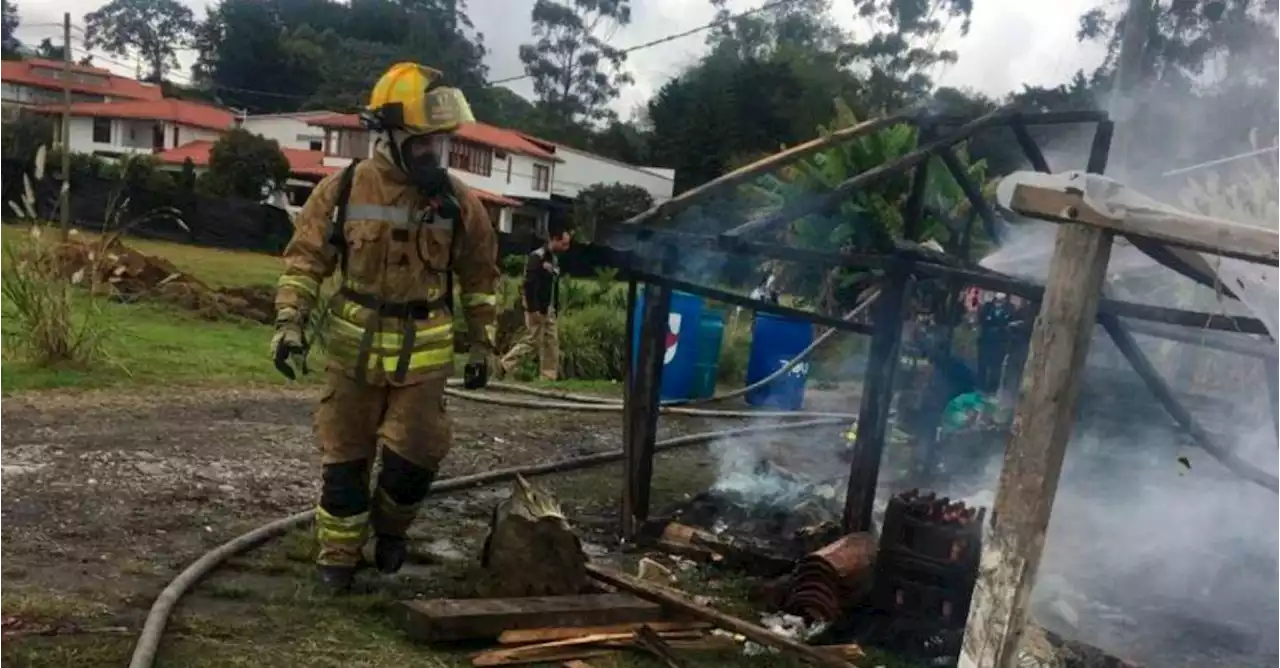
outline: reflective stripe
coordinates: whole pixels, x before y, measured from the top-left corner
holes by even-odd
[[[321,507],[316,507],[317,540],[322,543],[353,544],[359,545],[364,541],[367,534],[369,516],[368,512],[362,513],[349,517],[337,517],[327,512]]]
[[[451,345],[435,349],[414,352],[409,357],[408,370],[411,371],[453,364],[453,349]],[[384,373],[391,374],[395,372],[398,361],[398,357],[382,357]]]
[[[444,324],[416,330],[415,339],[415,347],[424,347],[434,343],[439,343],[452,340],[452,323]],[[396,354],[403,344],[403,336],[398,332],[390,331],[375,332],[373,347],[388,354]],[[339,316],[330,319],[336,334],[357,341],[364,335],[364,327],[356,324]]]
[[[496,294],[470,293],[466,293],[461,295],[461,300],[464,307],[468,307],[484,305],[496,306]]]
[[[484,332],[487,340],[491,345],[495,342],[496,338],[496,325],[486,325],[484,328]]]
[[[434,217],[428,220],[421,220],[421,213],[416,215],[413,209],[406,207],[371,204],[348,204],[347,215],[348,220],[353,220],[385,222],[395,229],[410,229],[419,226],[430,229],[453,230],[453,219]]]
[[[313,300],[318,296],[319,288],[319,282],[312,278],[302,275],[284,274],[279,277],[277,284],[277,288],[290,287],[303,293],[308,297]]]

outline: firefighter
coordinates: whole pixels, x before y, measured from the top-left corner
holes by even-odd
[[[494,330],[497,245],[494,232],[477,195],[442,168],[439,136],[475,119],[461,91],[439,85],[440,72],[416,64],[403,62],[390,68],[378,81],[360,121],[377,136],[374,155],[320,181],[299,215],[292,238],[284,252],[285,268],[276,293],[276,330],[271,347],[278,367],[291,376],[288,360],[307,351],[306,325],[314,309],[324,310],[316,336],[327,352],[327,383],[314,416],[315,433],[322,456],[322,489],[316,511],[317,564],[321,582],[340,592],[350,588],[369,534],[374,535],[374,563],[381,572],[396,573],[406,557],[406,533],[451,446],[451,426],[445,411],[445,386],[453,367],[453,280],[456,273],[471,355],[464,369],[464,386],[473,389],[486,385]],[[321,282],[337,271],[342,276],[339,289],[325,304],[317,304]],[[369,489],[372,465],[380,450],[383,462],[371,496]]]

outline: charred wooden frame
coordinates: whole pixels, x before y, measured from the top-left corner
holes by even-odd
[[[639,344],[633,359],[628,342],[624,421],[624,447],[627,451],[622,507],[623,536],[630,539],[649,514],[649,495],[663,353],[671,291],[676,290],[747,308],[873,336],[844,516],[847,530],[863,530],[870,522],[901,335],[902,314],[913,281],[930,278],[1006,292],[1039,302],[1045,288],[1034,283],[921,251],[905,243],[887,253],[846,253],[797,248],[755,239],[800,217],[831,208],[854,192],[888,176],[912,171],[912,187],[903,211],[906,230],[917,229],[929,159],[937,157],[959,185],[974,211],[966,222],[960,245],[967,246],[973,221],[978,218],[994,239],[1000,230],[997,217],[954,154],[953,147],[985,129],[1008,125],[1032,167],[1045,172],[1050,167],[1029,129],[1033,126],[1092,123],[1096,128],[1086,169],[1099,174],[1106,168],[1114,126],[1103,111],[1024,113],[1003,107],[975,119],[936,114],[904,113],[867,121],[770,156],[690,190],[619,225],[648,253],[638,253],[630,243],[614,248],[612,262],[630,282],[628,297],[628,337],[634,336],[637,283],[650,286],[639,321]],[[921,128],[919,149],[852,177],[827,192],[714,236],[664,228],[676,215],[697,202],[735,187],[757,176],[830,147],[905,122]],[[772,304],[676,276],[681,248],[883,271],[884,278],[874,318],[879,327],[852,323],[818,313]],[[1125,332],[1120,318],[1247,334],[1267,334],[1259,320],[1102,299],[1098,319],[1110,331]],[[1142,371],[1151,366],[1133,345],[1121,348],[1176,420],[1180,409],[1171,393],[1160,393],[1162,379],[1153,380]],[[1261,342],[1221,345],[1200,341],[1203,346],[1266,355]],[[1183,423],[1190,431],[1203,433],[1194,422]],[[1160,337],[1160,330],[1149,328],[1141,333]],[[1184,274],[1187,267],[1166,265]]]

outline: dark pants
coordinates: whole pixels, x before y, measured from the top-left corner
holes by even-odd
[[[1003,342],[989,341],[979,344],[978,357],[978,386],[981,391],[987,393],[992,393],[998,390],[1007,349]]]

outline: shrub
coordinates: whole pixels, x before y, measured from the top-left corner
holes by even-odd
[[[745,382],[751,339],[751,326],[749,317],[734,318],[730,312],[725,328],[717,371],[717,379],[722,384],[739,386]]]
[[[234,196],[258,201],[268,193],[282,187],[288,178],[290,171],[290,166],[278,143],[242,129],[233,129],[222,136],[211,148],[208,172],[201,177],[200,184],[211,194],[219,196]]]
[[[24,176],[23,205],[13,204],[23,222],[29,225],[27,234],[6,239],[2,247],[6,268],[0,276],[0,292],[3,296],[6,314],[12,320],[2,329],[7,352],[39,366],[86,365],[101,357],[106,328],[99,305],[92,300],[74,300],[74,285],[85,278],[83,271],[67,278],[62,270],[62,255],[65,248],[53,230],[41,224],[35,214],[35,200],[31,176]],[[35,180],[44,177],[46,151],[41,147],[35,158]]]
[[[558,320],[561,356],[560,363],[561,379],[622,380],[625,363],[626,327],[626,316],[624,311],[604,304],[597,304],[567,313]]]

